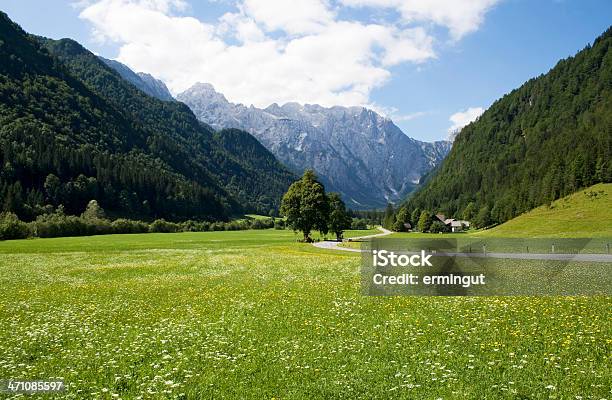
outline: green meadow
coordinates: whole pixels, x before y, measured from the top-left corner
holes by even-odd
[[[612,237],[612,183],[605,184],[601,183],[587,188],[543,206],[537,208],[519,216],[501,225],[491,229],[478,232],[477,235],[484,237],[504,237],[508,236],[535,237],[561,237],[570,238],[591,237],[608,238]]]
[[[322,250],[296,241],[297,236],[287,230],[250,231],[125,235],[9,241],[0,244],[0,378],[63,378],[68,386],[62,398],[183,399],[217,398],[424,399],[598,399],[611,398],[612,376],[611,297],[365,297],[360,294],[359,254]],[[349,231],[347,237],[372,233]]]

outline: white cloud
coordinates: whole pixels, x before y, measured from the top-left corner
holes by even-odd
[[[291,34],[303,34],[319,32],[325,29],[325,27],[332,23],[335,17],[323,0],[316,0],[244,0],[241,8],[243,13],[255,20],[262,23],[268,31],[272,31],[281,30]]]
[[[485,13],[501,0],[340,0],[343,5],[354,7],[373,7],[394,9],[400,13],[404,21],[408,23],[421,22],[430,22],[448,28],[453,39],[457,40],[465,35],[478,29],[484,19]]]
[[[325,105],[368,105],[371,90],[385,84],[391,77],[390,67],[403,63],[421,63],[435,57],[433,37],[426,26],[412,25],[408,27],[398,22],[386,23],[339,19],[339,2],[332,5],[326,0],[240,0],[234,9],[211,24],[183,15],[190,7],[182,0],[93,0],[83,5],[80,17],[92,24],[94,37],[98,40],[116,42],[120,47],[117,59],[137,71],[147,72],[164,80],[174,93],[181,92],[197,82],[210,82],[231,101],[264,107],[274,102],[281,103],[292,101]],[[341,0],[346,2],[384,3],[388,0]]]
[[[428,112],[421,111],[408,114],[396,115],[391,118],[396,122],[408,121],[416,119],[429,114]]]
[[[462,128],[472,122],[476,120],[485,110],[481,107],[471,107],[466,110],[455,113],[450,116],[449,120],[452,124],[450,128],[448,129],[449,139],[453,140]]]
[[[390,107],[379,105],[375,103],[367,104],[367,108],[368,108],[376,112],[384,117],[391,119],[394,123],[413,120],[430,114],[430,112],[424,111],[420,111],[407,114],[401,114],[396,107]]]

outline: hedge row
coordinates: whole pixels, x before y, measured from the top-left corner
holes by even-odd
[[[113,221],[103,218],[89,218],[82,216],[75,216],[59,214],[40,215],[35,221],[27,223],[20,221],[14,213],[0,213],[0,240],[19,239],[31,237],[40,237],[44,238],[70,236],[86,236],[93,235],[161,232],[165,233],[186,232],[221,231],[230,231],[252,229],[267,229],[271,228],[284,229],[284,221],[270,218],[263,219],[241,220],[226,222],[210,222],[188,221],[177,223],[167,221],[163,219],[156,220],[151,223],[136,220],[118,219]]]

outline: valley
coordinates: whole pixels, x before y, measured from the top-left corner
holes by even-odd
[[[434,19],[427,3],[405,2],[402,9],[379,9],[373,16],[403,18],[398,26],[339,21],[350,15],[366,15],[381,2],[346,2],[366,9],[344,13],[345,1],[328,10],[328,2],[301,21],[308,2],[292,4],[265,2],[268,12],[251,15],[258,2],[241,3],[214,26],[184,15],[200,8],[182,2],[130,1],[74,3],[80,23],[92,23],[98,49],[123,40],[116,59],[106,58],[73,39],[52,39],[26,32],[4,12],[0,13],[0,398],[18,399],[31,394],[9,392],[5,380],[62,380],[66,388],[57,398],[84,399],[602,399],[610,398],[612,340],[610,281],[612,274],[612,32],[611,26],[576,53],[505,94],[485,109],[469,103],[483,85],[497,96],[504,92],[477,58],[471,64],[483,77],[466,78],[463,52],[474,56],[470,43],[457,47],[462,37],[476,29],[460,17],[480,5],[437,7]],[[301,99],[352,99],[345,104],[375,104],[375,97],[417,102],[415,112],[435,96],[441,104],[461,96],[463,110],[448,113],[453,140],[430,141],[399,126],[415,115],[447,119],[436,107],[391,119],[365,106],[323,106],[313,101],[286,101],[258,107],[228,100],[207,80],[225,82],[224,69],[237,82],[231,93],[249,99],[270,99],[270,93],[250,90],[250,63],[262,65],[276,74],[256,74],[286,99],[290,89]],[[375,292],[365,283],[371,253],[386,266],[436,268],[440,275],[421,275],[425,286],[459,285],[459,291]],[[343,34],[340,44],[327,39],[297,65],[276,59],[313,44],[312,38],[337,31]],[[332,68],[309,69],[305,86],[283,87],[282,73],[306,70],[330,56]],[[489,277],[456,267],[465,261],[478,261],[511,287],[487,286]],[[417,276],[384,274],[375,278],[398,287],[419,281]],[[470,89],[439,91],[439,80],[449,87],[464,78]],[[520,47],[542,42],[538,60],[549,37],[526,37]],[[238,63],[247,46],[256,46],[248,65]],[[451,33],[443,40],[428,35],[443,25]],[[468,20],[477,26],[488,10],[485,6]],[[346,83],[351,71],[365,82]],[[315,82],[331,85],[324,97]],[[206,5],[220,11],[229,4],[216,2]],[[155,23],[132,23],[134,18],[153,18]],[[492,43],[499,25],[485,31]],[[450,255],[458,264],[435,264]],[[358,58],[343,63],[344,50]],[[187,47],[189,58],[172,57]],[[108,22],[119,9],[121,23]],[[127,44],[145,32],[145,42]],[[499,53],[477,49],[489,59]],[[286,28],[281,16],[295,16]],[[383,85],[396,86],[383,97]]]

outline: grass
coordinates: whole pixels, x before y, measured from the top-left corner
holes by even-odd
[[[515,218],[497,227],[475,234],[484,237],[503,237],[507,236],[540,237],[612,237],[612,183],[595,185],[558,200],[549,205],[542,206]]]
[[[242,219],[261,220],[267,220],[272,218],[272,217],[264,215],[256,214],[246,214]],[[284,219],[284,217],[275,217],[275,219]]]
[[[359,255],[322,250],[295,241],[294,233],[286,231],[254,231],[126,235],[12,241],[0,243],[0,378],[36,378],[63,377],[69,387],[64,398],[278,398],[366,398],[451,399],[455,398],[526,399],[610,398],[612,339],[611,297],[527,297],[503,298],[365,297],[360,294]],[[349,231],[350,236],[368,234]]]
[[[536,251],[539,245],[539,251],[544,252],[549,249],[555,238],[588,238],[593,240],[582,252],[602,253],[607,251],[606,244],[610,245],[612,241],[612,184],[598,184],[558,200],[549,205],[543,206],[521,215],[503,224],[488,230],[470,230],[466,232],[439,234],[412,232],[408,233],[395,233],[385,237],[397,239],[456,239],[464,248],[472,243],[487,243],[489,251],[525,251],[526,247],[531,244],[530,251]],[[540,241],[538,245],[533,241],[516,242],[510,243],[507,238],[524,239],[552,239],[545,247],[544,241]],[[341,247],[360,248],[361,242],[344,242]]]

